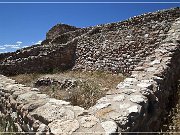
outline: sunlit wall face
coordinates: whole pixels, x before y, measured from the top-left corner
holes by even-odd
[[[75,0],[64,1],[67,3],[47,3],[52,1],[48,0],[17,0],[23,3],[16,3],[16,0],[7,0],[14,3],[2,3],[3,0],[1,0],[0,7],[0,52],[5,52],[14,51],[20,48],[28,46],[39,43],[45,39],[45,33],[53,26],[58,23],[63,23],[73,25],[78,27],[82,27],[93,26],[98,24],[102,24],[106,23],[115,22],[126,19],[133,16],[139,15],[143,13],[155,11],[179,6],[179,3],[146,3],[150,1],[153,2],[158,2],[155,0],[137,0],[141,3],[136,3],[136,1],[124,0],[125,3],[120,3],[120,0],[113,0],[113,4],[110,0],[88,0],[90,1],[82,0],[78,0],[78,4]],[[165,2],[169,1],[174,2],[178,0],[162,0]],[[52,0],[55,2],[61,2],[64,0]],[[40,3],[32,3],[37,1]],[[16,43],[21,41],[21,44]],[[128,1],[132,2],[134,3],[128,3]],[[29,2],[30,3],[24,3]]]

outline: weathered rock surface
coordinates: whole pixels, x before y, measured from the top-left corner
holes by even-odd
[[[49,77],[42,77],[44,78],[39,78],[34,84],[35,87],[46,86],[59,86],[60,89],[64,89],[69,90],[73,88],[78,86],[78,82],[79,82],[83,81],[79,79],[80,80],[72,78],[63,78],[62,76],[62,78],[58,80],[52,77],[53,78]]]
[[[118,85],[116,90],[110,90],[106,95],[106,96],[99,99],[95,105],[86,110],[80,107],[72,106],[69,102],[53,99],[29,87],[18,84],[13,80],[1,75],[0,76],[0,109],[1,115],[7,116],[11,115],[12,117],[17,116],[14,122],[25,132],[29,132],[33,131],[39,134],[46,133],[61,134],[110,134],[124,132],[154,132],[159,131],[161,126],[163,117],[166,115],[168,106],[171,101],[169,97],[173,95],[176,90],[178,80],[180,72],[180,45],[180,17],[180,11],[178,7],[174,9],[152,13],[133,18],[128,21],[125,21],[119,24],[125,27],[130,25],[137,26],[144,24],[144,30],[136,28],[135,31],[139,31],[141,35],[144,31],[142,41],[148,41],[147,45],[141,46],[143,44],[137,43],[136,46],[140,46],[139,50],[135,51],[129,50],[129,52],[137,53],[135,58],[137,61],[141,61],[133,71],[131,75]],[[96,40],[92,43],[93,40],[89,40],[88,38],[96,37],[100,31],[106,32],[110,35],[119,28],[116,24],[111,24],[100,26],[88,33],[90,36],[85,38],[81,38],[78,40],[77,47],[80,46],[79,42],[86,40],[91,42],[89,46],[97,47],[93,44],[98,41]],[[83,55],[79,55],[76,60],[77,64],[74,68],[78,68],[77,67],[81,61],[86,63],[80,63],[90,71],[89,67],[94,68],[90,57],[83,56],[85,58],[81,60]],[[130,45],[125,49],[123,45],[124,50],[120,50],[123,56],[118,58],[117,62],[125,60],[127,66],[128,61],[132,56],[126,53]],[[113,39],[104,42],[103,47],[107,52],[113,48],[114,44],[112,43],[113,46],[107,47]],[[101,52],[93,52],[93,49],[89,49],[84,55],[92,55],[86,53],[99,54],[104,54]],[[1,73],[7,73],[15,71],[7,68],[1,68]],[[148,53],[150,43],[157,46],[152,48],[151,53]],[[104,61],[108,61],[111,59],[105,54],[102,59]],[[159,35],[155,39],[156,41],[154,42],[151,34]],[[136,43],[137,41],[131,39],[130,44]],[[132,34],[128,34],[125,38],[131,38]],[[152,37],[152,39],[144,40],[144,38]],[[86,50],[86,44],[82,47]],[[106,65],[103,65],[106,71]],[[146,26],[143,22],[147,22]],[[124,29],[122,33],[126,33]],[[145,32],[150,31],[150,34]],[[143,47],[147,49],[142,50]],[[108,32],[110,28],[112,30]],[[129,31],[132,30],[130,27]]]
[[[167,34],[173,22],[180,16],[180,11],[178,7],[173,9],[160,11],[152,13],[145,14],[131,18],[125,21],[114,23],[79,29],[72,26],[67,25],[63,24],[59,24],[53,27],[47,34],[46,40],[40,45],[30,47],[19,50],[17,52],[5,54],[0,54],[0,73],[5,75],[14,74],[24,73],[39,72],[51,72],[54,70],[65,70],[69,69],[80,70],[96,70],[109,71],[115,73],[119,72],[124,73],[130,73],[138,64],[140,62],[144,61],[146,57],[154,53],[154,51],[164,39],[168,36]],[[150,72],[157,69],[149,67],[151,68],[147,69]],[[152,61],[152,65],[160,61]]]
[[[60,35],[71,31],[74,31],[80,28],[76,28],[76,27],[65,24],[58,24],[54,26],[47,32],[46,37],[48,39],[53,39]]]

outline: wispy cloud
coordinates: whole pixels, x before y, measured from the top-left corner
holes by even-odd
[[[21,47],[17,46],[12,46],[11,48],[15,49],[19,49]]]
[[[4,52],[0,52],[1,53],[7,53],[7,51],[2,51]]]
[[[41,44],[42,40],[39,40],[39,41],[34,44]]]
[[[23,43],[24,42],[18,41],[15,43],[19,45]]]
[[[30,46],[22,46],[22,48],[25,48]]]
[[[17,43],[12,44],[8,44],[0,45],[1,54],[2,53],[3,53],[11,51],[16,50],[21,48],[21,46],[22,42],[20,41],[15,42]],[[14,50],[12,50],[12,49],[13,49]]]
[[[25,44],[21,41],[17,41],[17,42],[9,44],[0,44],[0,53],[3,53],[15,51],[18,49],[29,47],[31,45],[23,45]],[[40,39],[36,44],[41,44],[42,41]],[[33,43],[35,44],[35,42]]]
[[[0,47],[0,50],[5,50],[7,48],[3,47]]]
[[[15,47],[20,45],[14,44],[6,44],[2,46],[7,47]]]

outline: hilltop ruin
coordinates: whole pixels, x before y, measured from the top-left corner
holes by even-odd
[[[77,27],[61,24],[57,25],[47,32],[46,38],[41,45],[34,45],[30,47],[21,49],[11,53],[0,54],[0,80],[0,93],[1,99],[0,106],[0,110],[3,115],[8,115],[15,116],[14,121],[22,132],[36,132],[41,133],[43,132],[57,134],[75,134],[79,133],[102,134],[111,134],[123,132],[155,132],[160,131],[163,117],[166,116],[169,106],[173,96],[177,91],[177,82],[179,78],[180,70],[180,35],[180,8],[174,8],[140,15],[121,22],[105,24],[86,28],[75,28]],[[14,80],[6,78],[6,76],[25,73],[34,73],[34,72],[49,73],[54,69],[65,70],[96,71],[106,71],[114,73],[122,73],[129,76],[123,82],[119,83],[116,90],[110,90],[105,96],[98,100],[96,104],[87,110],[78,106],[72,106],[69,102],[53,99],[33,88],[18,84]]]

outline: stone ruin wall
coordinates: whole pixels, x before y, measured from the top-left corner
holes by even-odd
[[[57,69],[61,69],[65,67],[70,68],[73,66],[73,70],[96,70],[109,71],[115,73],[121,72],[124,73],[130,73],[138,63],[143,61],[147,56],[152,54],[153,52],[158,46],[160,42],[167,37],[166,33],[168,31],[175,19],[179,17],[179,11],[178,7],[173,9],[167,10],[151,13],[141,15],[122,22],[95,26],[95,27],[84,28],[73,31],[68,30],[67,32],[63,33],[59,33],[59,36],[57,36],[57,32],[61,27],[56,31],[52,28],[48,34],[52,39],[47,38],[42,45],[39,45],[31,47],[22,49],[17,52],[13,53],[13,55],[1,60],[0,65],[0,73],[5,75],[14,74],[36,72],[44,72],[52,70],[55,66]],[[65,49],[59,54],[59,52],[53,50],[58,50],[58,48],[66,48],[66,46],[71,46],[70,50],[75,50],[71,57],[65,54],[68,49]],[[52,61],[51,66],[47,66],[49,63],[45,62],[39,65],[36,61],[47,61],[47,60]],[[60,66],[56,67],[58,63],[51,59],[55,56],[53,55],[61,55],[56,59]],[[61,66],[69,63],[70,60],[74,65]],[[67,61],[62,60],[67,57],[72,58]],[[7,69],[4,71],[5,67]],[[13,72],[10,71],[13,69]],[[70,27],[69,25],[66,26]]]
[[[71,42],[64,46],[52,46],[50,49],[49,46],[40,46],[31,48],[28,50],[24,50],[23,52],[19,52],[14,55],[9,56],[6,60],[4,60],[0,67],[0,70],[2,74],[9,75],[19,74],[26,73],[39,72],[44,73],[44,72],[48,73],[49,72],[50,73],[55,69],[58,67],[62,70],[67,69],[69,69],[73,67],[74,63],[72,63],[76,60],[72,60],[75,58],[75,46],[73,45],[77,43],[74,43],[78,41],[74,40]]]
[[[14,81],[2,75],[0,76],[1,80],[0,87],[0,95],[1,99],[0,103],[1,117],[9,115],[12,117],[19,131],[41,133],[43,132],[57,134],[78,134],[76,133],[84,134],[88,133],[93,134],[108,134],[122,132],[136,132],[140,131],[151,132],[159,131],[164,116],[166,116],[169,103],[172,102],[171,96],[176,92],[178,76],[180,72],[180,66],[176,66],[180,64],[180,17],[174,21],[169,30],[166,34],[166,38],[160,42],[154,50],[151,55],[147,56],[144,60],[135,67],[131,75],[118,85],[116,90],[110,90],[105,97],[99,99],[95,105],[87,110],[77,106],[73,106],[67,102],[50,98],[46,95],[40,93],[38,89],[24,86],[25,85],[18,84]],[[179,12],[175,13],[179,15]]]
[[[74,31],[80,28],[76,28],[76,27],[65,24],[58,24],[54,26],[46,33],[46,39],[52,39],[58,36],[59,35],[72,31]]]
[[[150,13],[132,18],[126,21],[115,23],[94,27],[94,32],[87,34],[82,38],[78,40],[76,55],[77,55],[76,63],[73,69],[90,70],[97,70],[108,71],[116,73],[117,72],[128,73],[133,70],[136,65],[140,62],[144,60],[148,55],[152,54],[154,50],[158,47],[159,43],[163,41],[166,37],[166,34],[170,28],[175,19],[180,16],[179,10],[174,10],[160,11],[161,12]]]
[[[45,39],[41,45],[36,45],[18,50],[16,52],[0,54],[0,73],[6,75],[12,75],[24,73],[28,73],[41,72],[46,73],[53,70],[54,69],[61,69],[59,70],[69,69],[73,67],[75,63],[75,58],[76,58],[75,54],[77,41],[78,37],[84,34],[89,31],[90,28],[86,28],[82,29],[79,29],[75,31],[69,32],[62,34],[60,34],[57,38],[53,39]],[[66,35],[70,36],[64,41],[63,36],[67,37]]]

